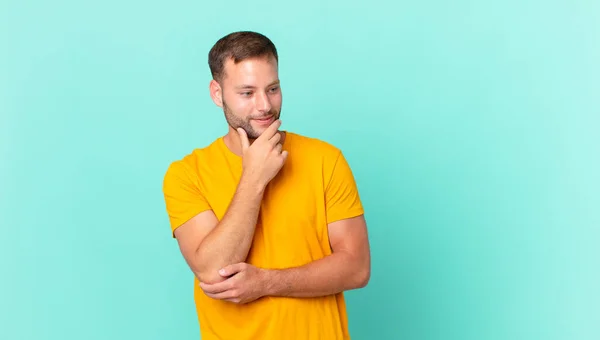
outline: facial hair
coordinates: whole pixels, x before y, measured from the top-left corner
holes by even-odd
[[[261,135],[251,125],[250,120],[264,117],[275,116],[275,119],[278,119],[280,115],[280,110],[279,112],[272,110],[266,115],[256,115],[250,116],[244,119],[236,115],[228,106],[223,99],[223,109],[226,120],[229,126],[236,130],[241,127],[246,133],[249,139],[252,140],[257,138]]]

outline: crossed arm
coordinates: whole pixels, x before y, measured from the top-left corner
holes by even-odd
[[[361,216],[334,222],[328,225],[330,241],[333,253],[328,256],[299,267],[271,271],[267,286],[269,296],[311,297],[335,294],[343,291],[365,287],[370,277],[370,253],[365,218]]]
[[[241,182],[226,213],[220,222],[211,210],[203,211],[175,230],[175,235],[184,258],[201,283],[202,288],[208,296],[238,303],[246,303],[265,296],[312,297],[335,294],[344,291],[364,287],[370,279],[370,253],[366,223],[363,215],[330,223],[328,229],[332,254],[302,266],[283,269],[258,268],[244,262],[247,256],[252,240],[262,193],[263,192]]]

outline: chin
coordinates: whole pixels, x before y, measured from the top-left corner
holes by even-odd
[[[253,124],[251,124],[252,128],[253,131],[256,136],[259,136],[263,134],[267,129],[267,127],[261,126],[257,126]]]
[[[258,138],[259,137],[264,133],[264,129],[258,130],[259,129],[255,129],[255,134],[252,136],[250,136],[254,139]]]

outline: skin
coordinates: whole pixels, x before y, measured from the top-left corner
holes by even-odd
[[[243,172],[230,206],[220,222],[211,210],[202,212],[175,230],[175,234],[181,251],[187,263],[200,281],[200,286],[207,296],[240,304],[252,302],[264,296],[313,297],[329,295],[366,286],[370,277],[370,253],[365,216],[360,216],[330,223],[328,229],[333,254],[303,266],[277,270],[257,267],[245,262],[253,237],[261,201],[267,184],[275,177],[287,159],[287,152],[280,150],[286,133],[279,131],[282,96],[279,84],[277,61],[273,58],[262,57],[246,60],[236,64],[231,60],[226,61],[224,78],[210,82],[210,95],[216,105],[223,108],[230,129],[224,139],[229,149],[243,158]],[[264,117],[273,117],[272,123],[266,124],[255,120]]]

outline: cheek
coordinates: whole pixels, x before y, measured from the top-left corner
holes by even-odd
[[[254,105],[252,100],[250,99],[241,99],[237,104],[237,109],[240,115],[247,116],[251,114],[252,114]]]
[[[253,105],[251,100],[246,98],[235,98],[235,97],[228,101],[227,103],[230,108],[237,114],[243,116],[247,115],[249,111],[251,111]]]
[[[282,98],[281,94],[278,95],[273,97],[272,100],[272,105],[276,107],[280,107],[282,102]]]

